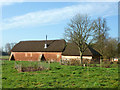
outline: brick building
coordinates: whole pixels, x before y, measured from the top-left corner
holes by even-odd
[[[35,41],[22,41],[16,44],[11,51],[11,54],[9,60],[22,61],[38,61],[45,60],[56,61],[58,62],[62,59],[67,59],[65,60],[80,58],[79,50],[77,49],[76,45],[75,45],[72,43],[68,43],[64,40],[63,39],[59,40],[49,40],[45,41],[47,40]],[[95,59],[99,60],[101,55],[95,50],[93,48],[89,47],[88,47],[84,53],[83,55],[83,59]]]

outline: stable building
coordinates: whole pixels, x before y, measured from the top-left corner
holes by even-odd
[[[49,40],[33,41],[21,41],[14,46],[11,51],[11,54],[9,60],[22,61],[54,61],[58,62],[62,59],[65,60],[76,59],[80,59],[80,54],[78,49],[76,45],[72,43],[68,43],[63,39],[59,40]],[[92,60],[92,59],[100,61],[100,58],[101,54],[92,48],[90,47],[89,46],[83,54],[83,59],[87,59]]]
[[[62,60],[71,60],[72,59],[76,60],[80,60],[80,53],[78,47],[73,43],[67,43],[66,47],[63,53],[62,54]],[[100,60],[101,54],[91,47],[89,46],[87,46],[87,47],[83,54],[82,59],[83,57],[83,63],[84,61],[84,60],[88,60],[98,63],[100,63]]]

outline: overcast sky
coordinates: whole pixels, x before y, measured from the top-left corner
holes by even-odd
[[[78,13],[82,14],[86,14],[92,18],[102,17],[106,18],[107,22],[107,24],[110,29],[109,33],[110,37],[117,38],[118,36],[118,3],[116,2],[88,2],[90,3],[86,2],[22,2],[18,3],[5,3],[1,6],[2,8],[2,22],[0,22],[2,26],[0,29],[2,32],[2,45],[4,45],[8,42],[17,42],[25,40],[44,40],[46,34],[48,35],[48,39],[62,39],[63,37],[64,29],[71,18]],[[24,0],[20,0],[22,1]]]

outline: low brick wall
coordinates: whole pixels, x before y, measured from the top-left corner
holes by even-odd
[[[42,60],[44,57],[44,60],[56,61],[59,62],[61,58],[61,52],[13,52],[11,53],[14,57],[15,61],[40,61],[42,57]]]

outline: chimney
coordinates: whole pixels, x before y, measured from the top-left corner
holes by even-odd
[[[47,47],[47,36],[46,34],[46,39],[44,48],[46,49]]]

